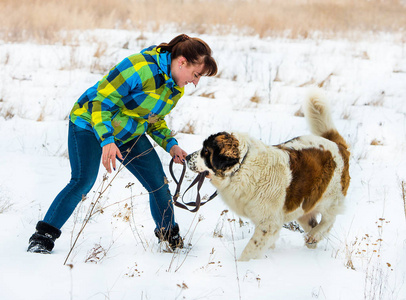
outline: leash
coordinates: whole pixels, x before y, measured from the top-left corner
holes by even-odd
[[[216,190],[206,201],[202,202],[199,191],[203,183],[205,178],[208,174],[208,171],[203,172],[198,174],[191,184],[186,190],[184,194],[192,187],[197,184],[197,194],[195,202],[191,202],[185,203],[182,195],[182,203],[178,201],[180,195],[180,191],[181,187],[186,171],[186,164],[183,164],[183,169],[179,181],[176,178],[173,172],[173,158],[172,158],[169,165],[170,174],[177,185],[176,189],[175,194],[173,198],[174,205],[178,207],[189,211],[194,213],[198,211],[200,207],[210,201],[218,195]],[[194,207],[194,209],[189,209],[188,206]]]

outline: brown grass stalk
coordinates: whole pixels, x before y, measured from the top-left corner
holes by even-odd
[[[9,210],[12,206],[12,205],[8,199],[4,199],[0,198],[0,214],[1,214]]]
[[[405,216],[406,218],[406,182],[404,181],[401,182],[402,196],[404,206],[404,210]]]
[[[233,230],[232,225],[231,227],[231,222],[229,222],[230,229],[233,245],[233,251],[235,267],[236,274],[237,286],[238,286],[239,300],[243,299],[241,297],[240,277],[239,279],[239,277],[238,266],[236,250],[234,237]]]

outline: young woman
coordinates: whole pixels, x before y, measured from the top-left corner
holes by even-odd
[[[183,247],[183,241],[179,234],[179,227],[175,220],[171,196],[164,171],[158,156],[147,137],[146,133],[174,158],[175,163],[183,163],[187,154],[178,144],[167,125],[164,118],[175,106],[184,93],[184,86],[192,82],[196,86],[202,76],[214,76],[217,72],[217,66],[209,46],[199,38],[192,38],[182,33],[167,43],[163,43],[158,46],[152,46],[126,58],[117,65],[102,79],[83,94],[75,104],[70,114],[68,141],[68,149],[72,173],[70,182],[56,197],[47,212],[43,220],[37,223],[35,233],[30,237],[28,251],[36,253],[50,253],[54,246],[54,242],[61,234],[60,229],[72,214],[77,205],[93,186],[97,177],[101,159],[103,165],[110,174],[116,167],[116,158],[139,180],[149,193],[149,197],[151,213],[156,225],[155,234],[160,241],[167,241],[172,248]]]

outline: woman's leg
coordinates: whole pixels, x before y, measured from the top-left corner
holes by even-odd
[[[152,216],[156,225],[156,230],[169,230],[177,226],[174,219],[174,213],[172,201],[167,179],[163,169],[162,164],[154,148],[145,134],[119,147],[124,159],[123,164],[141,183],[149,193],[150,207]]]
[[[91,189],[96,181],[100,164],[102,149],[93,132],[80,128],[69,121],[68,147],[71,170],[71,179],[67,186],[57,195],[47,212],[43,221],[59,229],[64,225],[73,212],[77,205],[82,199]]]
[[[77,205],[81,200],[91,189],[97,177],[100,161],[102,151],[100,145],[92,131],[85,130],[69,122],[68,145],[69,156],[71,168],[71,179],[69,183],[56,197],[47,212],[43,221],[39,221],[36,226],[36,232],[30,237],[27,251],[35,253],[50,253],[53,249],[55,240],[59,237],[61,233],[60,229],[72,214]]]

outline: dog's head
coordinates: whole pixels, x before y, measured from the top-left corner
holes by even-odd
[[[235,166],[239,164],[241,156],[238,139],[232,134],[225,132],[221,132],[210,136],[203,142],[203,148],[191,154],[186,157],[188,167],[193,171],[199,173],[206,171],[208,171],[210,176],[224,177],[229,173],[233,172]]]

